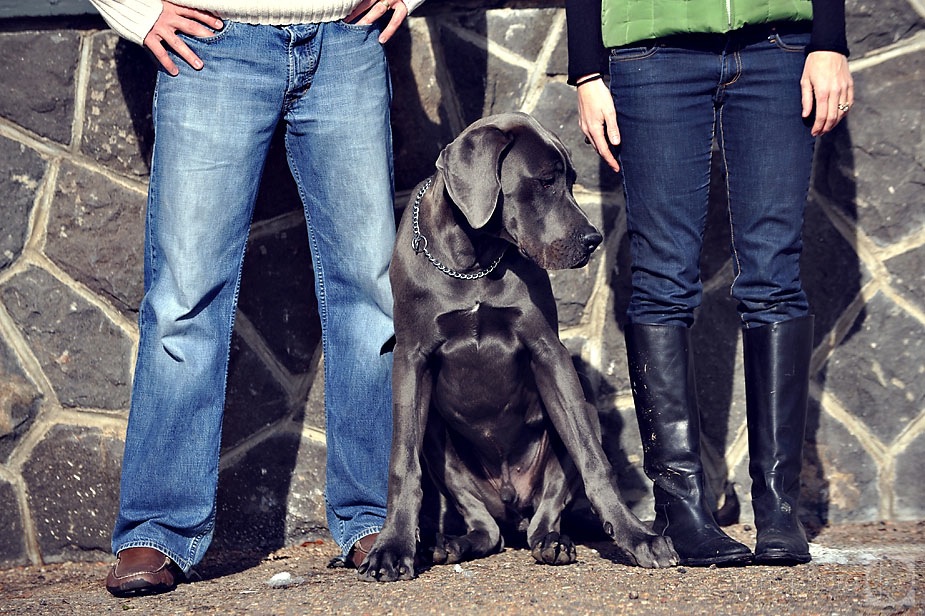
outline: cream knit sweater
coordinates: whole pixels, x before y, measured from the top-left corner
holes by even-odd
[[[359,4],[359,0],[188,0],[179,4],[211,12],[224,19],[257,24],[282,25],[336,21],[345,17]],[[162,11],[162,0],[90,0],[113,30],[130,41],[140,44],[153,26]],[[403,0],[410,13],[425,0]]]

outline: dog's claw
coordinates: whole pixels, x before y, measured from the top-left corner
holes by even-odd
[[[656,535],[649,535],[642,540],[636,543],[634,549],[629,550],[638,565],[645,568],[663,568],[675,566],[679,563],[679,558],[669,537]]]
[[[374,548],[358,570],[359,580],[371,582],[390,582],[408,580],[416,578],[413,551],[411,556],[403,555],[402,550],[392,550],[384,546],[383,548]]]
[[[532,548],[532,554],[536,561],[542,564],[558,565],[571,564],[577,560],[577,550],[575,545],[567,535],[551,532]]]

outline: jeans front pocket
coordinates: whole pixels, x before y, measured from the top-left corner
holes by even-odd
[[[349,32],[353,32],[367,34],[373,31],[377,31],[380,29],[378,23],[375,22],[371,24],[350,23],[343,20],[334,22],[335,25]]]
[[[234,28],[235,22],[224,20],[222,28],[214,31],[212,35],[203,37],[197,37],[183,33],[178,31],[176,34],[182,39],[188,43],[209,44],[215,43],[226,37],[233,28]]]
[[[652,45],[646,46],[637,46],[613,48],[610,51],[610,62],[625,62],[643,59],[650,57],[656,53],[658,46]]]
[[[774,32],[768,39],[783,51],[803,53],[810,40],[810,33],[784,33]]]

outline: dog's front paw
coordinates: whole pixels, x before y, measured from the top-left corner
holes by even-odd
[[[555,565],[571,564],[577,560],[577,550],[573,541],[566,535],[555,532],[551,532],[544,537],[537,544],[533,546],[531,552],[537,563]]]
[[[674,566],[679,563],[679,558],[669,537],[647,533],[636,541],[633,546],[627,550],[639,566],[647,568],[662,568]]]
[[[415,561],[415,553],[413,541],[410,550],[406,547],[397,543],[388,541],[381,544],[377,542],[364,561],[358,568],[358,575],[361,580],[371,582],[391,582],[403,580],[410,580],[416,578]]]

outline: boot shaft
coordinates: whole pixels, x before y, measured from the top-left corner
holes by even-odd
[[[751,551],[744,545],[731,539],[718,526],[705,498],[703,471],[700,455],[700,423],[696,397],[689,328],[663,325],[629,324],[625,330],[628,362],[638,423],[644,451],[644,470],[653,483],[655,506],[654,532],[670,537],[681,559],[681,564],[697,566],[745,564],[752,559]]]
[[[690,330],[685,327],[663,325],[627,324],[625,331],[628,365],[637,419],[644,452],[644,471],[654,482],[671,481],[674,477],[702,473],[700,454],[700,422],[695,393],[693,364],[691,356]],[[666,484],[666,492],[676,491]]]
[[[745,329],[743,335],[747,419],[750,463],[749,470],[753,482],[752,493],[753,501],[761,501],[768,493],[774,499],[786,498],[795,509],[799,491],[808,398],[810,364],[813,341],[813,316],[808,316],[770,325]]]

